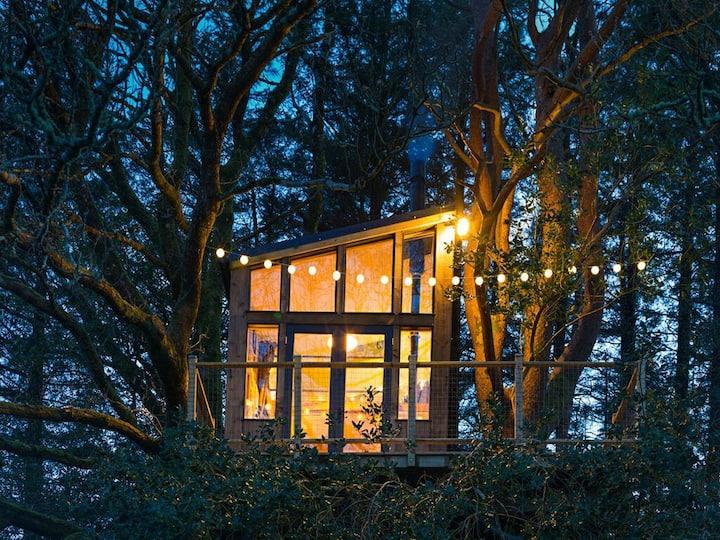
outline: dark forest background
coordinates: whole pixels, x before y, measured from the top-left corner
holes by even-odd
[[[0,0],[0,536],[15,537],[119,537],[236,538],[275,537],[675,537],[714,538],[720,529],[720,15],[714,0],[532,0],[190,1]],[[410,162],[425,163],[424,204],[465,209],[472,223],[467,255],[475,263],[460,289],[464,330],[457,337],[459,357],[511,359],[523,337],[525,359],[596,360],[646,364],[646,418],[635,445],[574,447],[558,452],[509,444],[491,402],[507,399],[501,376],[487,368],[463,383],[472,387],[487,441],[443,477],[418,480],[344,457],[322,462],[312,451],[264,453],[257,447],[238,457],[205,428],[184,423],[190,354],[206,361],[225,361],[226,303],[218,246],[237,253],[266,243],[409,211],[414,206]],[[556,267],[578,260],[578,279],[527,291],[475,287],[474,275]],[[525,391],[531,418],[555,382],[535,373]],[[620,395],[630,373],[621,370],[607,384]],[[554,434],[568,432],[561,408],[555,407]],[[592,264],[608,268],[617,261],[624,271],[590,274]],[[535,320],[533,333],[517,321]],[[563,385],[574,376],[560,370]]]

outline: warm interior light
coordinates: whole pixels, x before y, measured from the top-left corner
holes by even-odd
[[[413,283],[413,278],[409,276],[406,276],[404,280],[404,285],[407,286],[411,286]],[[384,275],[383,277],[385,277]]]
[[[637,267],[639,271],[642,271],[646,269],[647,265],[646,261],[640,261],[637,263]]]
[[[428,283],[430,287],[432,287],[436,286],[437,282],[436,278],[435,277],[431,277],[428,279]]]
[[[465,217],[463,217],[458,220],[457,225],[457,232],[460,237],[464,237],[468,234],[470,227],[470,221]]]
[[[506,279],[506,278],[505,274],[501,273],[497,275],[497,280],[499,284],[505,283]]]
[[[333,270],[332,276],[333,280],[338,281],[340,280],[341,276],[341,275],[340,271],[336,270],[334,272]]]
[[[358,342],[356,338],[352,335],[348,334],[346,337],[346,351],[349,352],[354,350],[358,346]]]
[[[248,256],[243,254],[243,255],[240,256],[240,263],[243,265],[247,265],[249,261],[249,257]]]
[[[591,267],[591,273],[594,275],[598,275],[600,271],[600,268],[597,266],[595,265]]]
[[[290,264],[287,269],[288,274],[292,275],[293,274],[296,272],[296,266]]]
[[[358,274],[356,278],[357,283],[361,284],[364,283],[365,279],[365,276],[362,274]]]
[[[330,349],[332,349],[333,343],[333,337],[331,336],[329,336],[326,342],[327,347]]]
[[[475,278],[475,283],[477,286],[481,286],[482,285],[484,281],[482,277],[483,276],[478,276],[476,277]]]
[[[263,264],[266,269],[270,269],[272,266],[272,261],[268,259],[266,259]]]
[[[221,247],[220,247],[215,251],[217,258],[224,258],[226,253],[225,250]]]
[[[622,268],[620,263],[615,263],[612,268],[614,273],[620,273],[621,269]]]
[[[389,277],[386,275],[382,275],[380,278],[380,280],[381,284],[386,285],[389,283]]]
[[[523,282],[527,282],[529,279],[529,274],[526,272],[522,272],[520,275],[520,280]]]
[[[547,279],[551,278],[553,274],[553,270],[549,268],[548,268],[544,270],[543,274],[546,279]]]
[[[459,285],[460,281],[460,280],[459,276],[453,276],[451,280],[452,285],[456,286]]]
[[[312,276],[316,275],[317,273],[317,267],[313,265],[311,265],[308,269],[308,273]]]
[[[452,244],[454,241],[455,231],[454,227],[450,226],[446,226],[441,234],[442,244]]]

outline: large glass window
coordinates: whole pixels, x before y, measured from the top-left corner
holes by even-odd
[[[301,369],[301,426],[306,438],[317,439],[328,436],[328,418],[330,403],[330,381],[331,369],[322,367],[312,367]],[[295,333],[293,343],[293,356],[297,355],[301,356],[301,362],[326,362],[330,365],[331,355],[333,342],[331,334]],[[291,418],[291,433],[295,434],[294,409]],[[318,447],[322,451],[326,450],[326,444]]]
[[[427,329],[410,329],[401,331],[400,354],[400,362],[408,362],[409,355],[416,354],[418,366],[424,363],[429,363],[431,359],[432,331]],[[430,387],[431,369],[427,367],[418,367],[417,372],[415,392],[416,408],[416,420],[428,420],[430,405]],[[408,369],[404,368],[400,370],[398,409],[398,418],[404,420],[408,418],[409,383],[409,376]]]
[[[393,240],[389,239],[358,246],[349,247],[346,252],[345,312],[387,313],[392,310]]]
[[[335,312],[335,286],[336,282],[333,278],[333,273],[336,269],[336,254],[332,252],[290,261],[294,271],[290,278],[290,310],[305,312]]]
[[[275,264],[270,268],[260,268],[252,270],[250,274],[250,311],[278,311],[280,308],[280,265]]]
[[[245,387],[244,415],[245,419],[273,419],[275,415],[277,391],[277,369],[271,366],[277,362],[278,338],[278,326],[265,326],[253,325],[248,327],[247,342],[247,362],[262,364],[259,368],[246,368]]]
[[[429,278],[433,276],[434,270],[434,235],[432,233],[405,239],[403,243],[402,278],[402,312],[407,313],[433,313],[433,289],[429,283]]]
[[[345,386],[344,407],[345,415],[343,431],[344,437],[350,439],[364,438],[364,434],[369,435],[376,427],[381,418],[377,408],[382,406],[383,392],[383,368],[347,367],[345,374]],[[346,362],[383,362],[385,355],[385,334],[346,334]],[[380,450],[380,444],[350,443],[344,446],[344,452],[376,452]]]

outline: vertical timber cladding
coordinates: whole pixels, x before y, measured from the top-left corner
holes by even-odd
[[[247,326],[254,324],[278,326],[278,361],[288,361],[286,341],[287,324],[326,325],[340,329],[345,326],[388,326],[392,328],[392,361],[399,361],[401,330],[416,327],[432,329],[432,343],[431,362],[450,360],[452,305],[443,294],[453,275],[452,256],[446,249],[454,212],[448,209],[432,209],[329,232],[318,236],[267,246],[250,254],[250,263],[244,266],[237,261],[231,262],[230,321],[228,362],[247,362]],[[289,312],[290,276],[285,270],[292,258],[335,249],[337,256],[337,268],[344,273],[346,246],[389,237],[395,240],[393,273],[392,312],[387,314],[367,313],[344,313],[344,289],[349,278],[342,279],[337,283],[335,309],[333,313]],[[421,315],[402,313],[402,260],[404,235],[435,230],[435,274],[438,284],[434,289],[433,314]],[[448,394],[457,389],[450,389],[449,368],[432,369],[430,393],[430,419],[417,422],[417,437],[444,438],[448,436],[448,424],[458,419],[448,419]],[[250,311],[250,271],[259,267],[266,258],[284,266],[280,273],[280,312],[264,312]],[[242,432],[252,432],[265,424],[265,420],[245,419],[245,369],[230,369],[228,373],[225,433],[228,439],[239,439]],[[392,369],[391,388],[384,394],[390,405],[385,408],[393,421],[401,427],[401,437],[406,435],[406,420],[397,420],[399,391],[399,370]],[[289,396],[285,396],[287,369],[277,369],[277,394],[275,418],[289,418]],[[442,448],[423,445],[418,450],[442,450]],[[404,453],[405,448],[391,448]]]

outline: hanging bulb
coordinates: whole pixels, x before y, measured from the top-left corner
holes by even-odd
[[[362,274],[358,274],[356,277],[356,279],[357,283],[361,284],[364,283],[365,279],[365,276]]]
[[[312,265],[308,268],[308,272],[311,276],[315,276],[317,273],[317,267],[313,265]]]
[[[553,275],[553,270],[549,268],[548,268],[544,270],[543,274],[546,279],[550,279]]]
[[[576,274],[577,272],[577,267],[574,265],[573,265],[568,268],[568,272],[571,274]]]
[[[613,272],[616,273],[616,274],[621,272],[621,269],[622,267],[620,263],[614,263],[612,267]]]
[[[333,270],[332,276],[333,280],[338,281],[339,281],[341,277],[341,273],[337,270],[335,270],[334,272]]]
[[[456,286],[460,284],[460,277],[458,276],[453,276],[451,280],[452,285]]]
[[[468,234],[470,227],[469,220],[465,217],[463,217],[458,220],[457,225],[457,233],[459,237],[463,238]]]
[[[380,278],[380,280],[381,284],[386,285],[389,283],[389,277],[386,275],[382,275]]]
[[[642,271],[646,269],[647,265],[646,261],[645,261],[642,260],[637,263],[637,269],[640,271]]]
[[[292,264],[290,264],[287,268],[287,270],[288,274],[293,275],[296,271],[296,266]]]
[[[527,272],[523,271],[520,275],[520,280],[523,282],[527,282],[529,279],[529,275]]]
[[[430,287],[432,287],[436,286],[437,282],[436,278],[435,277],[431,277],[428,279],[428,283]]]
[[[240,263],[243,265],[247,265],[249,261],[249,257],[248,256],[243,254],[243,255],[240,256]]]
[[[413,282],[413,278],[409,276],[404,278],[404,285],[407,286],[412,286]],[[385,277],[387,276],[382,276]]]
[[[272,266],[272,261],[268,259],[266,259],[263,264],[266,269],[270,269]]]
[[[483,277],[481,276],[476,276],[475,278],[475,282],[476,286],[482,286],[482,285],[484,282]]]
[[[225,257],[226,253],[224,249],[222,247],[218,247],[215,253],[216,253],[217,258],[221,259]]]
[[[599,266],[595,265],[594,264],[591,268],[591,273],[594,275],[598,275],[600,271],[600,270]]]

